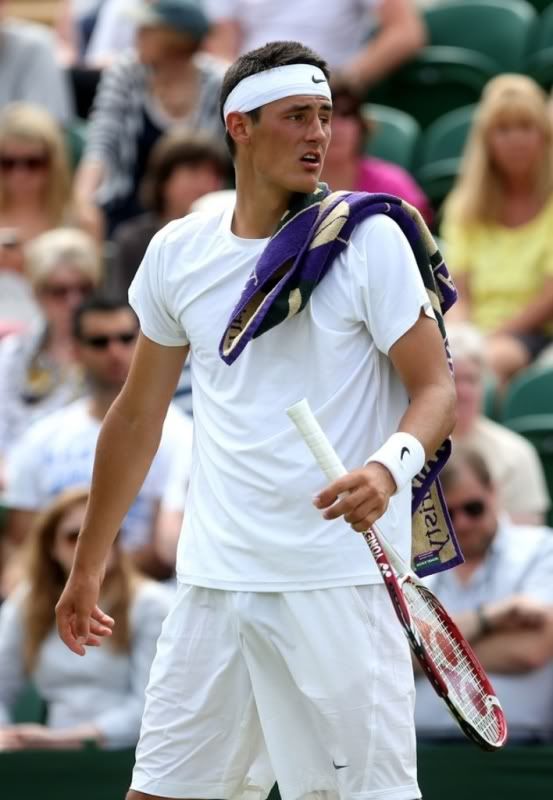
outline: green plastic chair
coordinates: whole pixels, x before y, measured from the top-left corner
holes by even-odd
[[[515,378],[509,386],[502,405],[501,414],[501,421],[505,424],[510,424],[511,420],[532,415],[548,415],[553,414],[553,367],[531,367],[523,372],[519,377]]]
[[[549,91],[553,85],[553,4],[551,4],[538,19],[538,23],[535,27],[535,34],[525,66],[525,71],[545,89]]]
[[[496,73],[496,65],[492,60],[477,52],[456,47],[435,46],[423,48],[417,57],[400,69],[387,81],[372,90],[367,97],[368,102],[379,103],[397,108],[406,112],[416,119],[423,129],[449,111],[479,102],[483,87]]]
[[[412,169],[415,153],[421,130],[417,121],[409,114],[401,110],[378,104],[364,104],[362,111],[366,117],[376,123],[374,131],[366,147],[366,153],[399,165],[408,170]]]
[[[496,65],[496,72],[515,72],[522,71],[531,38],[534,32],[534,25],[537,15],[536,10],[524,0],[511,0],[507,3],[502,0],[448,0],[428,9],[424,14],[431,45],[444,45],[464,48],[476,51],[490,58]]]
[[[24,687],[17,698],[14,706],[12,710],[13,721],[17,723],[44,723],[46,716],[46,704],[36,690],[33,683],[29,682]]]
[[[71,165],[74,170],[77,167],[84,151],[86,141],[86,137],[88,125],[87,121],[76,117],[66,128],[65,133],[65,139]]]
[[[505,422],[506,426],[523,436],[534,445],[538,453],[543,469],[550,497],[553,500],[553,413],[540,413],[511,418]],[[552,501],[547,520],[548,524],[553,528],[553,503]]]
[[[467,137],[473,121],[476,106],[472,104],[451,111],[438,118],[425,129],[419,140],[416,156],[417,169],[424,168],[425,165],[441,161],[445,159],[458,159],[462,154]]]

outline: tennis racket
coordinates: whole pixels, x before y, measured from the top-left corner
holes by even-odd
[[[507,735],[507,724],[501,705],[485,672],[471,648],[434,594],[424,586],[374,525],[363,536],[377,564],[397,615],[418,662],[438,695],[443,699],[464,733],[485,750],[495,751],[505,743]],[[337,479],[347,472],[315,418],[306,399],[287,409],[287,413],[313,454],[319,465],[330,481]]]

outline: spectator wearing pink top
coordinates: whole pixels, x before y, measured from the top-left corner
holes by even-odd
[[[362,108],[363,100],[346,87],[333,87],[333,104],[332,139],[326,155],[322,178],[334,190],[352,190],[376,193],[383,192],[399,196],[418,209],[428,224],[432,223],[432,211],[428,199],[411,175],[401,166],[366,154],[367,143],[376,124],[364,114]]]

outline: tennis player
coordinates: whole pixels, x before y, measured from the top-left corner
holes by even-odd
[[[218,349],[226,324],[248,280],[256,281],[255,266],[294,196],[315,192],[331,133],[332,102],[325,62],[300,43],[274,42],[240,57],[227,71],[220,102],[236,169],[237,203],[227,210],[192,214],[171,223],[154,237],[129,293],[142,329],[129,379],[105,419],[98,444],[91,497],[70,577],[57,608],[59,635],[75,654],[109,634],[113,621],[96,606],[108,549],[156,451],[164,417],[186,357],[191,352],[195,439],[186,520],[177,555],[178,592],[161,634],[149,684],[129,800],[148,798],[263,800],[277,779],[283,800],[306,798],[397,800],[418,799],[413,718],[414,686],[409,650],[363,538],[354,534],[379,519],[383,531],[407,561],[410,551],[412,478],[451,431],[454,415],[454,392],[440,335],[410,246],[395,222],[379,214],[357,225],[349,243],[314,290],[306,308],[250,342],[231,366],[222,360]],[[319,468],[284,412],[287,407],[306,396],[350,473],[324,488]]]

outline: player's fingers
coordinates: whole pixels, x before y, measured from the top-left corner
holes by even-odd
[[[102,637],[107,636],[112,636],[112,628],[95,621],[93,618],[90,623],[90,634]]]
[[[350,514],[360,505],[366,501],[365,493],[360,488],[350,493],[342,495],[329,507],[324,510],[323,515],[325,519],[335,519],[346,514]]]
[[[364,524],[376,514],[377,514],[379,509],[377,505],[375,505],[374,501],[366,501],[350,512],[344,515],[345,521],[352,526],[358,524]]]
[[[101,646],[102,642],[102,638],[94,635],[95,634],[90,633],[85,643],[86,646],[92,646],[97,647]]]
[[[66,612],[65,609],[59,609],[57,616],[57,624],[59,636],[67,647],[73,652],[81,656],[85,655],[85,650],[82,643],[78,642],[75,632],[74,625],[74,616]]]
[[[336,502],[340,495],[345,495],[359,487],[359,473],[348,473],[329,484],[316,495],[313,499],[314,504],[317,508],[322,509],[326,508]]]
[[[96,621],[106,627],[113,628],[114,624],[114,619],[110,616],[104,612],[96,605],[91,614],[91,619]]]

